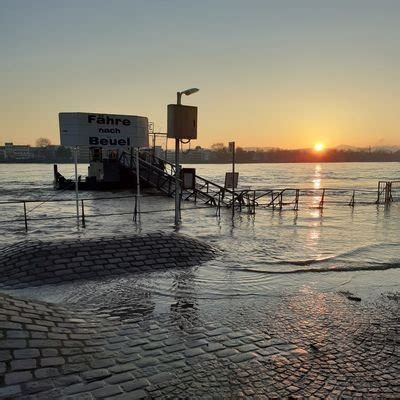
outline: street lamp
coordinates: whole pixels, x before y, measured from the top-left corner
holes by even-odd
[[[180,222],[180,195],[179,180],[180,176],[179,155],[179,143],[180,139],[176,137],[175,142],[175,225],[178,225]],[[177,105],[181,105],[181,98],[183,94],[188,96],[199,91],[199,88],[190,88],[183,91],[177,93]]]
[[[189,88],[191,89],[187,89],[181,92],[177,92],[177,104],[180,105],[181,105],[181,97],[183,94],[188,96],[199,91],[199,89],[197,88]]]

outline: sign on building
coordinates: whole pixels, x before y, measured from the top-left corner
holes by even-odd
[[[77,146],[100,147],[116,148],[125,147],[148,147],[148,118],[139,116],[107,114],[72,112],[67,112],[63,113],[59,113],[60,141],[61,145],[66,146]]]

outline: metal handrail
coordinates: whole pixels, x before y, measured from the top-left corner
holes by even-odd
[[[193,193],[186,197],[188,199],[194,194],[198,194],[204,196],[209,201],[214,202],[221,191],[225,193],[231,194],[235,193],[235,199],[239,199],[238,194],[229,189],[196,174],[195,176],[197,184],[201,186],[193,188]],[[161,174],[166,177],[168,176],[167,180],[175,180],[175,172],[176,170],[175,165],[168,161],[152,155],[153,163],[139,157],[139,161],[140,165],[147,167],[148,170],[152,170],[160,175]],[[135,164],[129,160],[136,158],[136,154],[130,154],[122,151],[120,158],[121,163],[130,168],[135,169]],[[160,169],[156,164],[162,162],[167,167],[167,171]],[[205,186],[207,187],[207,191],[205,192],[201,189]],[[168,191],[170,196],[175,191]],[[182,183],[181,179],[177,180]],[[198,184],[199,181],[203,183]]]

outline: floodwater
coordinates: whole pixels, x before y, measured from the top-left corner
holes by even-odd
[[[239,164],[236,169],[240,172],[239,186],[258,188],[332,188],[336,190],[336,196],[327,194],[325,207],[322,211],[314,207],[321,201],[319,192],[300,200],[299,210],[286,209],[282,211],[258,207],[254,216],[239,212],[232,221],[230,209],[223,209],[218,219],[214,209],[200,203],[184,202],[181,227],[174,228],[174,200],[151,193],[145,193],[141,199],[141,224],[133,223],[134,199],[129,191],[110,193],[101,192],[79,193],[85,200],[86,227],[77,230],[74,201],[52,202],[47,200],[74,199],[74,192],[55,192],[52,187],[52,165],[34,164],[0,164],[0,191],[2,201],[41,199],[39,203],[27,203],[29,233],[24,231],[23,204],[1,204],[0,230],[2,246],[25,239],[53,240],[57,238],[84,237],[158,231],[174,231],[206,241],[220,250],[216,259],[192,270],[158,272],[94,282],[85,282],[41,288],[40,293],[16,291],[52,301],[85,304],[123,305],[137,298],[142,299],[144,308],[151,297],[151,309],[162,310],[183,296],[197,302],[237,299],[263,297],[278,298],[282,295],[294,295],[311,292],[350,291],[364,298],[384,292],[395,292],[399,290],[400,267],[400,202],[395,202],[389,207],[374,205],[378,181],[399,179],[400,167],[399,163],[340,163],[336,164]],[[197,175],[222,183],[230,165],[197,165]],[[73,174],[73,165],[60,165],[60,172],[67,177]],[[355,208],[349,207],[351,189],[357,189]],[[79,173],[85,175],[88,166],[79,164]],[[361,198],[371,204],[356,204]],[[63,216],[68,219],[54,219]],[[99,197],[108,199],[94,200]]]

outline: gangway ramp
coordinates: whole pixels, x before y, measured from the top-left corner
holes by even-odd
[[[139,153],[139,174],[141,180],[150,186],[157,189],[166,195],[172,197],[175,193],[175,177],[176,169],[175,165],[165,160],[152,155]],[[232,197],[237,204],[241,204],[243,200],[239,193],[235,193],[231,190],[195,174],[195,187],[192,189],[185,189],[181,191],[182,200],[201,200],[205,203],[211,206],[219,206],[224,205],[229,208],[232,204]],[[134,175],[136,175],[136,171],[137,155],[133,153],[122,152],[119,160],[123,166],[131,170]],[[180,178],[178,181],[182,185]]]

